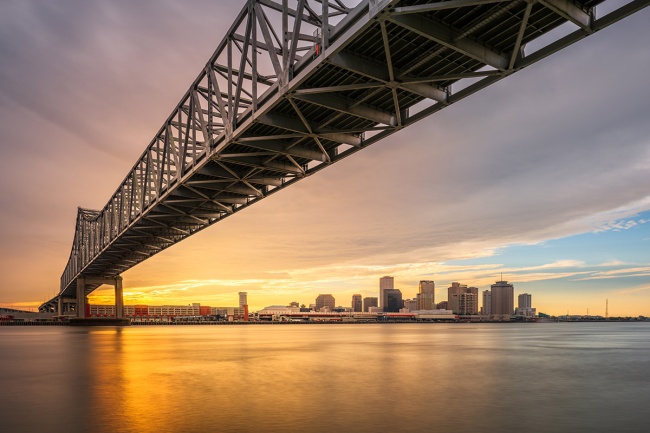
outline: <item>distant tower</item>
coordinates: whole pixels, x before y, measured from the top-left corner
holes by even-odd
[[[518,295],[518,307],[521,308],[532,308],[532,296],[529,294],[525,293]]]
[[[323,307],[328,307],[330,311],[333,311],[335,307],[335,298],[330,294],[319,294],[317,298],[316,299],[316,308],[319,312]]]
[[[457,297],[457,302],[458,314],[465,315],[477,314],[478,310],[478,293],[465,292],[453,296]]]
[[[478,288],[474,287],[469,287],[466,285],[456,282],[452,282],[450,287],[448,289],[448,308],[452,310],[455,314],[478,314]],[[459,303],[461,296],[463,299],[463,312],[460,313]],[[463,294],[469,294],[474,296],[472,297],[464,297]]]
[[[385,289],[384,293],[386,298],[386,303],[384,308],[383,306],[383,312],[398,312],[403,306],[402,294],[400,290],[396,289]]]
[[[428,280],[421,280],[419,283],[419,289],[418,298],[419,302],[418,309],[423,310],[433,310],[435,307],[435,285],[434,281]]]
[[[378,307],[378,298],[376,297],[367,297],[363,299],[363,311],[365,312],[369,312],[369,308],[372,307]]]
[[[247,292],[239,292],[239,308],[244,310],[243,311],[243,317],[244,321],[248,322],[249,320],[249,315],[247,297]]]
[[[608,318],[608,299],[606,299],[606,307],[605,318]]]
[[[239,307],[243,309],[244,305],[248,305],[247,298],[247,292],[238,292],[239,296]]]
[[[362,296],[359,294],[354,294],[352,297],[352,301],[351,305],[353,312],[362,312]]]
[[[379,301],[380,303],[379,307],[384,308],[384,310],[387,305],[387,300],[385,296],[385,290],[390,289],[394,289],[394,277],[389,276],[385,276],[380,279],[380,288]]]
[[[497,281],[495,284],[491,285],[491,310],[492,315],[512,315],[514,308],[514,287],[506,281]]]
[[[490,316],[492,315],[491,304],[491,292],[490,290],[486,290],[482,292],[482,301],[481,314],[484,315]]]
[[[464,291],[467,287],[467,285],[464,285],[457,282],[452,282],[450,287],[448,289],[448,303],[449,307],[456,315],[458,312],[458,299],[457,295],[460,293],[464,293]]]

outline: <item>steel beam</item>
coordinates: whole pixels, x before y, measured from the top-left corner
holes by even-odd
[[[549,8],[561,16],[588,32],[592,32],[592,15],[586,12],[574,3],[568,0],[540,0],[540,3]]]
[[[291,131],[303,134],[308,137],[311,133],[301,121],[295,118],[273,113],[269,113],[257,119],[261,123],[278,127]],[[360,145],[361,141],[359,137],[347,134],[344,134],[330,128],[320,128],[312,126],[311,128],[316,135],[337,142],[356,146]]]
[[[246,145],[255,148],[265,150],[284,155],[289,155],[312,160],[322,161],[326,161],[326,155],[319,151],[296,145],[292,145],[279,141],[253,141],[245,143]]]
[[[343,69],[357,73],[373,80],[383,82],[387,87],[394,86],[417,94],[423,97],[441,102],[447,101],[447,93],[439,88],[422,83],[404,84],[390,80],[390,75],[386,66],[370,60],[361,57],[350,52],[343,51],[331,57],[329,61],[332,64]],[[400,80],[409,81],[410,76],[398,70],[393,70],[393,76],[402,77]]]
[[[394,126],[396,121],[394,116],[379,110],[369,105],[356,103],[345,98],[330,94],[301,94],[294,96],[297,99],[337,111],[342,113],[360,117],[378,123]]]
[[[473,6],[497,3],[513,1],[511,0],[451,0],[449,1],[435,2],[433,3],[416,5],[410,6],[396,7],[392,13],[397,15],[406,14],[423,13],[436,11],[440,10],[451,9]]]
[[[467,38],[459,39],[455,39],[454,34],[460,33],[449,27],[444,26],[419,15],[396,15],[389,18],[390,21],[417,34],[483,63],[500,70],[507,70],[509,59],[501,54],[494,51],[488,47]]]

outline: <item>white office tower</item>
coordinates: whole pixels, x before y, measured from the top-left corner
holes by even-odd
[[[491,292],[490,290],[486,290],[482,292],[482,301],[481,314],[484,315],[491,316],[492,314],[491,303]]]

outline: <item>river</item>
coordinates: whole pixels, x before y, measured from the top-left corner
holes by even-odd
[[[0,431],[16,433],[79,432],[429,432],[641,432],[650,431],[650,323],[525,323],[517,324],[360,324],[236,326],[135,326],[124,328],[0,327]]]

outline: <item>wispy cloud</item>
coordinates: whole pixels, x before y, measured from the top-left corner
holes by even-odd
[[[578,279],[575,281],[594,280],[605,279],[637,277],[650,276],[650,267],[635,267],[633,268],[629,268],[619,269],[601,272],[597,272],[588,277]]]
[[[636,294],[645,292],[650,291],[650,284],[643,284],[643,285],[617,290],[615,292],[616,294],[621,295],[625,295]]]

